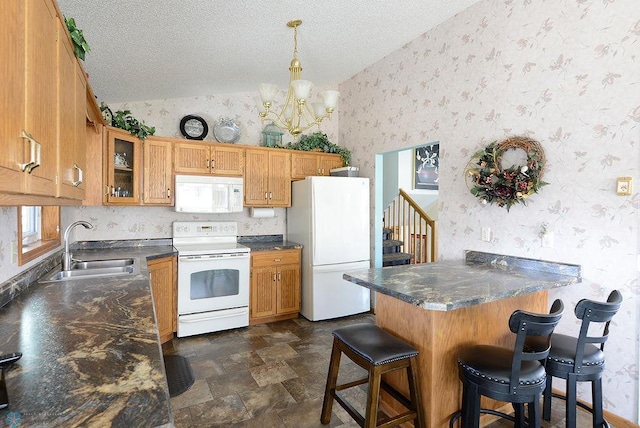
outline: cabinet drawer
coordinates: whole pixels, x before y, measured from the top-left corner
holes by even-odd
[[[292,250],[279,250],[260,252],[252,253],[251,258],[251,267],[264,267],[285,265],[292,264],[301,264],[300,252],[299,248]]]

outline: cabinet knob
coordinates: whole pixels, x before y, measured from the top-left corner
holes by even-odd
[[[279,262],[282,260],[280,258],[276,258],[275,260],[274,258],[274,262]]]
[[[170,199],[171,197],[171,190],[169,187],[167,190],[167,198]]]

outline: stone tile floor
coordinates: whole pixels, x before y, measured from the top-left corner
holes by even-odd
[[[311,322],[303,318],[178,339],[165,343],[162,350],[166,354],[179,354],[189,359],[195,378],[194,385],[186,392],[171,399],[176,427],[231,427],[290,428],[323,427],[319,421],[332,343],[332,330],[340,326],[361,322],[375,323],[375,317],[369,313],[334,320]],[[347,358],[342,357],[338,382],[361,379],[366,373]],[[329,427],[354,427],[358,426],[340,406],[334,403],[332,418]],[[564,402],[553,399],[554,412],[551,423],[543,422],[542,428],[564,427]],[[360,386],[342,392],[363,413],[367,386]],[[590,414],[579,409],[578,427],[591,426]],[[488,426],[498,428],[513,426],[509,421],[499,420]]]

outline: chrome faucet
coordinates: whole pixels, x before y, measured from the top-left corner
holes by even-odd
[[[72,254],[69,249],[69,235],[72,229],[76,226],[81,225],[87,229],[92,229],[93,225],[85,221],[80,220],[72,223],[65,229],[63,237],[64,247],[64,251],[62,255],[62,271],[67,271],[70,269],[72,258]]]

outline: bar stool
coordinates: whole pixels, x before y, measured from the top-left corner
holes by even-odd
[[[424,427],[424,422],[419,391],[417,359],[418,352],[415,348],[374,325],[362,323],[342,327],[333,331],[334,339],[321,416],[321,423],[326,425],[330,422],[334,398],[361,427],[390,427],[415,419],[415,427]],[[368,372],[368,377],[337,386],[337,380],[341,355],[342,353]],[[338,391],[369,382],[365,416],[361,415]],[[380,388],[384,389],[396,400],[408,410],[394,417],[377,419]],[[383,374],[400,369],[406,369],[409,386],[410,399],[407,398],[381,378]]]
[[[509,328],[516,336],[514,348],[510,349],[496,346],[472,345],[462,348],[458,355],[459,376],[463,384],[462,409],[454,414],[448,426],[453,427],[457,419],[462,417],[462,428],[479,427],[480,413],[488,413],[514,421],[517,427],[540,427],[540,418],[539,401],[545,386],[545,369],[543,363],[548,354],[551,334],[561,318],[564,306],[561,300],[555,300],[549,314],[536,314],[518,310],[513,313],[509,320]],[[493,410],[480,408],[481,395],[497,400],[512,403],[515,411],[515,417]],[[525,426],[524,404],[527,403],[529,422]]]
[[[608,337],[610,321],[620,308],[623,299],[619,291],[615,290],[610,293],[606,303],[585,299],[580,300],[576,305],[575,312],[577,318],[582,320],[579,336],[577,338],[561,334],[554,334],[551,339],[551,348],[546,364],[547,378],[543,406],[543,419],[550,420],[551,408],[551,397],[566,399],[566,427],[576,428],[576,404],[592,413],[593,421],[593,427],[608,426],[603,416],[602,399],[602,374],[605,366],[604,345]],[[577,401],[577,382],[591,382],[593,404],[591,408]],[[552,393],[552,382],[554,376],[566,380],[566,397]],[[602,334],[597,334],[594,328],[589,328],[591,323],[599,323],[602,327]]]

